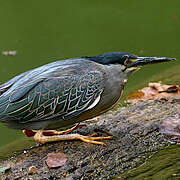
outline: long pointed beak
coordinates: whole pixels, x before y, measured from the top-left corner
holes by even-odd
[[[142,66],[148,64],[160,63],[163,62],[176,60],[176,58],[159,57],[158,57],[139,57],[136,59],[130,59],[131,63],[129,64],[128,68],[133,67],[137,67]]]

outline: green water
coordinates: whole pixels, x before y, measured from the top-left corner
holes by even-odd
[[[180,13],[179,9],[180,5],[180,0],[171,1],[167,0],[131,0],[127,1],[109,0],[59,0],[48,1],[44,0],[33,0],[29,1],[19,0],[0,0],[0,83],[3,83],[18,74],[47,63],[64,58],[84,56],[85,55],[96,55],[110,51],[125,51],[136,54],[140,56],[164,56],[180,58],[180,50],[179,46],[180,38]],[[129,81],[127,86],[132,88],[135,85],[154,75],[159,74],[170,68],[179,64],[180,61],[178,62],[146,67],[132,76]],[[21,131],[13,130],[6,128],[0,124],[0,146],[3,146],[22,137]],[[16,50],[18,55],[12,56],[2,55],[2,51]]]

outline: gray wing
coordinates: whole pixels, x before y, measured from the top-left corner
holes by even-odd
[[[8,120],[15,120],[21,123],[25,123],[31,121],[47,120],[52,119],[59,116],[64,118],[64,119],[76,116],[92,108],[99,102],[101,94],[103,90],[102,75],[99,71],[92,71],[85,75],[76,75],[69,77],[68,76],[62,77],[57,77],[47,78],[37,83],[31,85],[31,87],[25,88],[25,95],[21,97],[19,94],[21,94],[21,90],[24,93],[23,89],[19,89],[19,91],[14,91],[9,99],[9,102],[2,114],[0,116],[2,119],[2,115],[5,121]]]
[[[16,76],[5,83],[1,85],[0,86],[0,95],[4,93],[6,91],[16,82],[21,79],[21,78],[29,73],[29,71],[28,71],[26,72],[25,72],[17,76]]]

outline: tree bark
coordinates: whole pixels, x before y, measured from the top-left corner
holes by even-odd
[[[154,153],[163,149],[169,145],[168,139],[164,136],[173,137],[166,132],[166,127],[162,126],[162,122],[175,120],[179,123],[180,115],[180,97],[179,99],[159,100],[140,102],[125,108],[118,109],[117,111],[111,111],[97,118],[86,121],[84,126],[72,133],[78,133],[84,135],[88,135],[97,132],[99,136],[106,136],[113,135],[113,140],[104,140],[105,146],[96,145],[78,141],[65,141],[53,143],[49,143],[31,148],[28,151],[10,159],[0,162],[0,167],[7,166],[9,163],[11,167],[6,173],[0,175],[2,180],[13,179],[82,179],[108,179],[118,174],[123,173],[136,167],[143,163],[147,158],[151,157]],[[47,159],[48,153],[61,152],[65,154],[67,158],[67,162],[61,167],[49,169],[45,161]],[[30,174],[29,169],[32,165],[37,168],[37,172],[34,174]],[[179,135],[175,138],[178,139]]]

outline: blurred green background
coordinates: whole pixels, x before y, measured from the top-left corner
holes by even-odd
[[[31,69],[50,62],[66,58],[84,56],[98,55],[105,52],[114,51],[123,51],[133,53],[140,56],[163,56],[180,58],[180,0],[175,0],[171,1],[167,0],[131,0],[127,1],[113,0],[54,0],[53,1],[37,0],[26,1],[22,0],[0,0],[0,82],[1,84],[18,74]],[[180,65],[180,60],[176,62],[158,65],[148,66],[131,76],[126,87],[132,88],[138,84],[144,81],[162,73],[169,69]],[[0,124],[0,147],[14,141],[22,136],[22,132],[9,129]],[[3,55],[2,52],[7,51],[12,51],[14,50],[18,52],[15,56]]]

